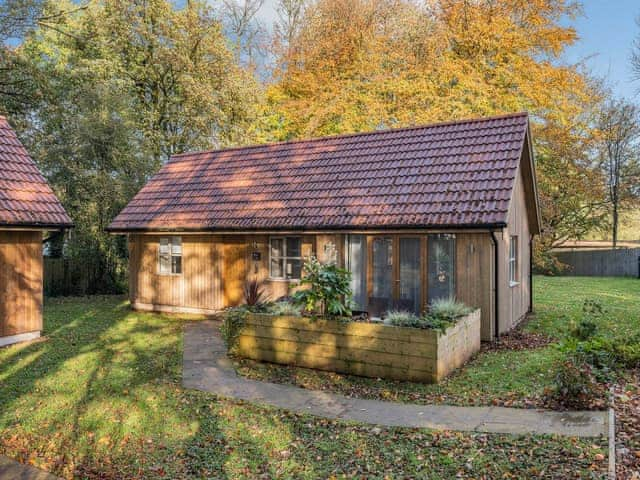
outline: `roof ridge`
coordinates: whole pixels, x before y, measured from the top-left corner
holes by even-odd
[[[169,162],[171,162],[175,159],[217,152],[230,152],[240,150],[250,150],[272,146],[291,145],[302,143],[311,143],[336,139],[347,138],[368,135],[372,135],[388,133],[410,131],[428,128],[433,128],[452,125],[460,125],[485,122],[503,119],[529,116],[528,111],[521,111],[505,114],[497,115],[486,117],[475,117],[458,120],[452,120],[404,127],[358,132],[340,134],[308,138],[306,139],[298,139],[241,146],[237,146],[180,153],[171,155]]]

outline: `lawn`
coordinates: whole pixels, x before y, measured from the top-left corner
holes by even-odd
[[[437,385],[371,379],[299,368],[262,363],[236,358],[236,370],[247,377],[297,385],[308,389],[333,391],[347,395],[419,403],[438,403],[460,405],[499,405],[519,407],[548,406],[544,393],[553,383],[556,362],[562,356],[557,344],[568,333],[571,323],[580,318],[584,301],[590,299],[599,301],[607,312],[599,326],[599,331],[610,338],[623,337],[640,329],[640,279],[621,278],[548,277],[537,276],[534,280],[534,302],[536,315],[524,326],[523,331],[545,335],[554,339],[552,343],[541,348],[521,350],[485,350],[461,370]]]
[[[607,460],[602,440],[583,441],[562,437],[468,434],[411,429],[377,429],[370,426],[323,420],[228,400],[181,388],[182,319],[160,315],[131,312],[123,298],[92,297],[50,300],[45,303],[45,341],[0,349],[0,453],[38,466],[68,478],[362,478],[603,478]]]

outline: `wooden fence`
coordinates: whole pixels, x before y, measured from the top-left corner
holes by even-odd
[[[44,257],[43,274],[44,292],[45,296],[63,296],[97,294],[118,294],[126,292],[126,277],[117,277],[115,273],[99,270],[97,264],[92,262],[83,262],[77,259]]]
[[[578,250],[555,252],[554,254],[559,261],[568,266],[560,275],[591,276],[616,277],[631,277],[640,278],[640,248],[631,248],[627,249],[587,250]]]

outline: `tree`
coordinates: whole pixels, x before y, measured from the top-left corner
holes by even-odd
[[[65,17],[55,29],[36,28],[15,51],[21,61],[37,72],[39,97],[23,118],[16,118],[21,136],[76,224],[65,247],[65,255],[86,266],[90,273],[88,293],[121,291],[126,285],[126,245],[124,239],[106,234],[103,229],[171,154],[250,141],[259,90],[251,74],[238,66],[218,21],[204,2],[192,1],[185,8],[176,9],[169,0],[103,0]],[[72,3],[58,2],[57,8],[71,8]]]
[[[576,31],[562,20],[580,13],[577,3],[563,0],[480,0],[476,1],[436,0],[421,4],[407,0],[318,0],[306,7],[288,48],[281,52],[273,83],[268,92],[273,137],[285,139],[361,131],[526,110],[530,112],[537,156],[543,223],[543,235],[537,246],[539,263],[543,263],[552,247],[568,236],[581,234],[601,224],[603,200],[602,183],[590,157],[594,139],[593,116],[601,96],[600,88],[575,65],[567,65],[561,62],[562,51],[577,39]]]
[[[604,106],[599,117],[598,128],[599,137],[598,152],[599,165],[605,176],[607,197],[610,207],[613,248],[617,246],[620,213],[640,199],[640,110],[637,105],[624,100],[609,100]]]

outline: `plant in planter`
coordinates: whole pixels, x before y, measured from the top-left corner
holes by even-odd
[[[243,293],[245,302],[247,306],[253,307],[260,304],[266,303],[267,298],[266,297],[265,291],[262,283],[256,280],[250,280],[245,282],[243,289]]]
[[[351,273],[332,264],[322,264],[315,257],[311,257],[303,266],[305,275],[298,285],[309,286],[295,292],[292,298],[294,305],[298,305],[307,313],[331,317],[345,317],[351,315],[350,307],[352,294],[350,286]]]
[[[386,315],[386,320],[391,324],[397,326],[445,331],[450,326],[454,324],[462,317],[471,313],[473,309],[458,301],[453,298],[447,298],[445,299],[437,299],[430,305],[428,313],[421,316],[420,317],[410,312],[404,311],[389,311]]]

